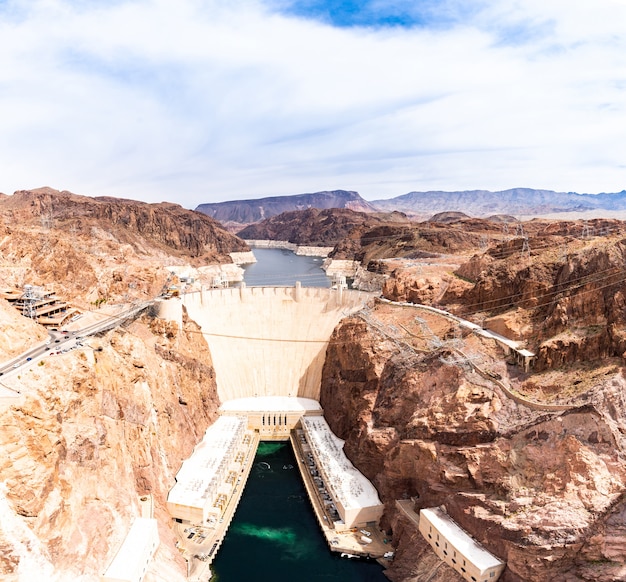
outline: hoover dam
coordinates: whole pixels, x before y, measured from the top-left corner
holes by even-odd
[[[188,314],[200,327],[209,345],[215,370],[219,396],[223,404],[240,398],[277,397],[297,397],[319,400],[321,374],[326,348],[331,334],[340,319],[358,310],[371,298],[371,294],[353,290],[310,287],[302,287],[298,284],[294,287],[247,287],[207,290],[185,294],[181,300]]]
[[[168,511],[179,527],[179,548],[188,561],[190,580],[206,580],[208,568],[220,547],[246,483],[259,441],[291,441],[303,479],[323,533],[332,550],[352,555],[382,557],[389,549],[375,533],[383,508],[376,490],[345,456],[342,441],[329,430],[319,403],[321,379],[326,350],[333,330],[342,318],[359,310],[372,298],[372,294],[341,288],[302,287],[299,283],[292,287],[246,287],[202,290],[159,302],[157,310],[159,317],[181,323],[184,310],[197,323],[210,348],[221,406],[219,418],[180,469],[168,498]],[[203,543],[189,540],[188,531],[199,533]],[[365,539],[358,528],[371,528]]]

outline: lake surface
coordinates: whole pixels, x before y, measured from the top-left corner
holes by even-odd
[[[380,565],[374,561],[350,560],[330,551],[320,530],[299,473],[290,442],[262,442],[259,446],[252,470],[239,506],[222,545],[212,566],[214,576],[211,582],[277,582],[318,582],[388,582]]]
[[[258,263],[244,265],[244,281],[247,286],[294,286],[296,281],[300,281],[303,287],[331,287],[331,279],[327,277],[321,267],[324,259],[316,257],[299,256],[290,251],[281,249],[252,249]]]

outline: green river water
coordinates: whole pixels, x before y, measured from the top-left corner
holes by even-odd
[[[246,582],[250,581],[307,582],[321,581],[332,582],[384,582],[383,568],[374,561],[349,560],[330,551],[318,525],[296,465],[290,443],[261,442],[259,446],[252,470],[236,514],[212,567],[214,574],[212,582]]]

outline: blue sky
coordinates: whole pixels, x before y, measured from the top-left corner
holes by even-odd
[[[626,3],[617,0],[431,1],[380,0],[335,2],[312,0],[73,0],[0,0],[0,193],[46,185],[88,195],[109,195],[151,201],[169,200],[190,207],[207,202],[344,188],[358,191],[367,199],[385,198],[416,190],[502,189],[519,186],[594,193],[626,189],[626,165],[623,142],[626,131]]]
[[[316,20],[332,26],[349,28],[354,27],[401,27],[405,28],[435,26],[445,26],[461,19],[466,6],[473,3],[460,4],[444,1],[396,1],[366,0],[356,1],[293,0],[278,0],[269,6],[276,11],[287,15]]]

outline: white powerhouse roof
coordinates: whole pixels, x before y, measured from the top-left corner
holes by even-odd
[[[331,482],[327,484],[345,509],[352,509],[382,505],[376,490],[366,477],[359,472],[346,457],[343,451],[344,441],[335,436],[330,429],[323,416],[306,416],[302,418],[302,422],[307,432],[309,443],[315,451],[318,458]]]
[[[294,412],[321,411],[321,407],[318,401],[313,399],[298,397],[276,396],[267,396],[263,397],[248,397],[235,399],[224,402],[219,409],[224,412],[229,412],[233,411],[242,412]]]
[[[223,463],[228,452],[237,443],[240,433],[247,425],[247,417],[239,416],[220,416],[213,425],[208,428],[201,442],[196,446],[192,455],[184,461],[176,477],[176,483],[168,495],[168,502],[194,507],[204,507],[208,490],[218,470]]]
[[[477,542],[466,532],[444,511],[439,507],[425,508],[420,510],[420,516],[425,515],[428,520],[457,550],[472,561],[472,563],[482,571],[498,566],[503,565],[503,562],[497,558],[484,548]]]

